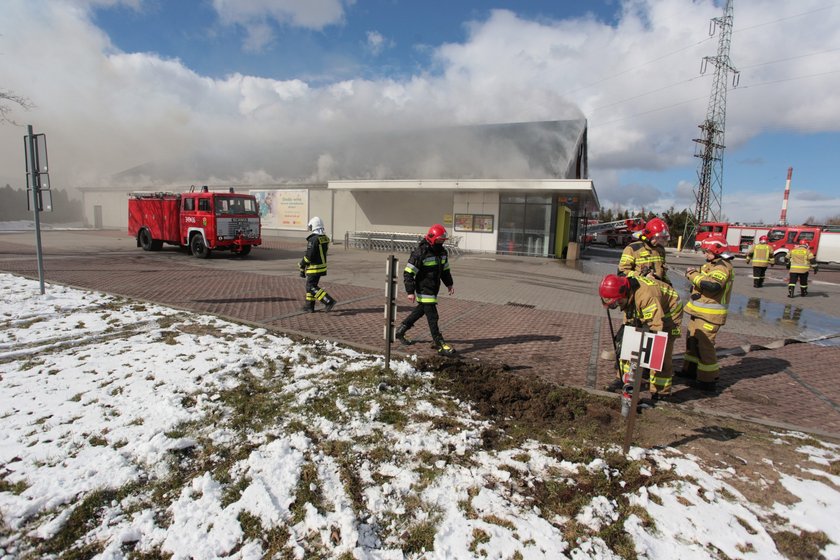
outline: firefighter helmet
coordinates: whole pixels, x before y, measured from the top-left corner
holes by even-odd
[[[810,249],[811,247],[811,241],[807,239],[800,241],[800,245],[804,246]]]
[[[768,242],[768,238],[766,235],[762,235],[759,239],[759,243],[766,243]]]
[[[323,222],[321,218],[316,216],[311,219],[308,224],[308,230],[318,234],[324,234],[325,231]]]
[[[726,241],[722,236],[713,234],[702,241],[700,245],[703,251],[709,252],[716,256],[719,256],[726,252],[728,248]]]
[[[653,218],[646,223],[642,232],[645,237],[652,241],[659,241],[664,246],[670,238],[669,230],[667,225],[661,218]]]
[[[610,307],[617,303],[620,299],[628,298],[630,294],[630,283],[628,278],[624,276],[620,276],[613,274],[608,274],[602,280],[599,287],[599,292],[602,302],[605,307]]]
[[[442,244],[446,241],[448,237],[447,232],[444,226],[440,224],[435,224],[430,227],[425,237],[426,241],[427,241],[431,244]]]

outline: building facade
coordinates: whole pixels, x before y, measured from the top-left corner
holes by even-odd
[[[329,153],[335,179],[255,185],[209,184],[210,189],[254,193],[260,204],[264,238],[298,236],[312,216],[321,216],[336,242],[355,232],[424,233],[432,223],[443,223],[463,251],[563,257],[569,242],[576,240],[586,216],[598,210],[599,204],[593,182],[587,178],[586,122],[581,120],[465,127],[388,135],[365,141],[365,158],[351,141],[310,150],[298,149],[294,155],[298,171],[290,164],[285,168],[290,175],[305,173],[306,162]],[[127,200],[129,190],[186,192],[189,185],[158,182],[153,188],[131,189],[120,187],[82,189],[86,222],[95,228],[127,228]]]

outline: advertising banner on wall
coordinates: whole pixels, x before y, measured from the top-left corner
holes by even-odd
[[[250,190],[250,194],[254,195],[258,204],[263,228],[270,228],[300,230],[306,230],[308,219],[308,190]]]

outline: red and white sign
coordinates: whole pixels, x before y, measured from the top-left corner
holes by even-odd
[[[668,334],[664,332],[648,332],[644,333],[644,343],[642,343],[642,332],[632,327],[625,326],[623,333],[620,359],[630,361],[635,361],[640,350],[641,345],[640,367],[650,369],[656,371],[661,371],[663,366],[668,340]]]

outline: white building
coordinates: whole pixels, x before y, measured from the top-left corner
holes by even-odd
[[[127,228],[127,192],[141,190],[182,192],[189,190],[189,182],[179,180],[182,176],[223,177],[235,162],[240,171],[258,169],[284,181],[270,184],[237,184],[197,181],[193,184],[209,184],[210,189],[249,191],[260,200],[264,238],[299,236],[311,216],[321,216],[334,239],[340,242],[348,231],[424,233],[432,223],[443,223],[457,239],[461,250],[494,253],[512,253],[539,256],[561,256],[570,241],[576,239],[580,221],[600,207],[592,181],[588,179],[586,120],[575,120],[471,126],[338,138],[311,146],[274,147],[271,152],[255,153],[251,161],[227,162],[219,158],[191,163],[187,171],[183,162],[143,165],[115,176],[115,185],[130,182],[134,187],[82,188],[86,222],[97,228]]]

